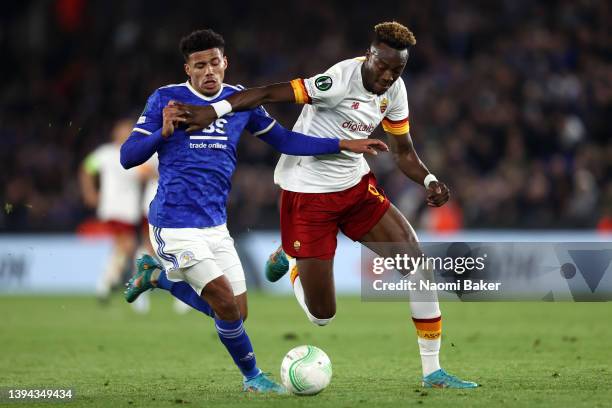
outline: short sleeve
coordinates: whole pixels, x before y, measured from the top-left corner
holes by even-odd
[[[271,117],[263,107],[259,106],[251,111],[251,116],[250,114],[249,120],[245,128],[254,136],[258,136],[267,132],[273,127],[276,122],[276,120]]]
[[[305,103],[328,108],[334,108],[344,97],[348,88],[347,83],[348,79],[341,67],[337,64],[325,72],[306,79],[296,79],[291,82],[295,97],[296,103]]]
[[[409,121],[409,112],[406,88],[402,78],[399,78],[396,83],[393,90],[390,94],[391,99],[389,108],[386,113],[385,117],[383,118],[382,125],[385,132],[395,135],[403,135],[409,132],[410,128]]]
[[[162,109],[159,92],[155,91],[148,99],[145,107],[140,117],[139,117],[133,130],[137,132],[149,135],[161,128],[163,124]]]
[[[87,156],[83,162],[83,167],[86,173],[93,175],[99,173],[102,164],[104,152],[104,144],[96,149]]]

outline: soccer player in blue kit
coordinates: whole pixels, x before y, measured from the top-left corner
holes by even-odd
[[[179,45],[185,60],[185,71],[189,79],[184,83],[161,87],[152,94],[132,133],[121,149],[121,163],[126,169],[142,164],[157,152],[159,161],[159,186],[155,197],[150,205],[149,218],[150,238],[162,265],[147,255],[137,261],[138,271],[128,284],[125,297],[130,303],[146,290],[156,287],[168,290],[176,297],[213,318],[219,337],[243,375],[244,391],[284,393],[284,388],[273,381],[257,367],[254,351],[243,324],[247,316],[246,284],[243,269],[226,226],[226,203],[236,162],[237,143],[244,129],[286,154],[307,156],[337,153],[341,150],[376,154],[376,149],[387,150],[387,146],[379,140],[345,140],[311,137],[284,129],[260,107],[223,116],[201,131],[188,133],[179,125],[186,120],[173,101],[179,101],[196,105],[207,105],[224,99],[243,88],[222,83],[228,63],[224,53],[224,39],[212,30],[198,30],[183,38]]]

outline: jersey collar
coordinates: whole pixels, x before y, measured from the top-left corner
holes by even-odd
[[[206,101],[210,101],[215,99],[219,97],[221,94],[225,85],[223,83],[219,90],[215,95],[211,96],[206,96],[197,91],[195,88],[193,88],[189,81],[187,79],[186,84],[187,88],[196,96]]]

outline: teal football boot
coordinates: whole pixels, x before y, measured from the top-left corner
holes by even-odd
[[[265,275],[268,281],[272,282],[276,282],[281,278],[288,272],[289,268],[289,261],[288,257],[283,250],[281,245],[277,250],[271,254],[265,265]]]
[[[442,369],[436,371],[423,378],[422,386],[426,388],[445,388],[460,389],[475,388],[479,386],[477,383],[469,381],[465,381],[458,378],[449,374]]]
[[[248,380],[245,380],[243,384],[243,391],[247,392],[268,393],[286,394],[287,390],[281,385],[277,383],[270,379],[266,373],[260,372],[258,375]]]
[[[151,276],[154,271],[158,269],[162,272],[163,268],[151,255],[145,255],[136,261],[137,271],[135,275],[130,279],[126,285],[127,288],[124,293],[125,298],[128,303],[132,303],[143,293],[148,290],[155,288],[155,285],[152,283]]]

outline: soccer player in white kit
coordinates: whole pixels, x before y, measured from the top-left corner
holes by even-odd
[[[108,299],[111,289],[120,283],[123,272],[132,258],[137,245],[136,236],[137,227],[141,220],[141,193],[142,179],[138,169],[124,170],[119,161],[121,144],[129,137],[133,127],[133,121],[126,119],[116,121],[112,131],[112,142],[101,145],[86,157],[81,167],[79,179],[84,201],[89,206],[97,209],[97,218],[106,223],[113,235],[114,242],[112,254],[104,271],[97,284],[96,290],[98,298],[104,301]],[[97,190],[95,181],[97,175],[100,179],[100,184]]]
[[[291,277],[296,298],[310,320],[320,326],[330,323],[336,313],[333,265],[338,230],[386,257],[398,254],[422,255],[416,235],[410,224],[379,187],[362,154],[342,152],[333,155],[301,157],[282,155],[275,170],[275,181],[281,188],[281,221],[282,247],[268,261],[266,274],[271,281],[277,280],[289,270],[288,254],[298,266],[292,268]],[[401,75],[407,62],[410,47],[416,44],[413,33],[398,22],[386,22],[375,26],[373,40],[363,57],[340,62],[323,73],[314,77],[245,90],[206,107],[179,106],[192,130],[202,128],[223,115],[252,108],[264,103],[293,102],[305,105],[293,129],[313,135],[337,134],[345,140],[367,139],[380,123],[387,134],[393,157],[400,170],[409,178],[426,188],[428,206],[437,207],[446,203],[450,196],[448,188],[427,170],[414,149],[409,130],[407,93]],[[462,380],[449,374],[440,367],[441,317],[437,296],[434,292],[413,294],[410,304],[419,344],[423,371],[423,386],[439,388],[475,388],[477,383]],[[414,271],[422,277],[433,279],[432,271]],[[394,249],[380,243],[397,243]]]

